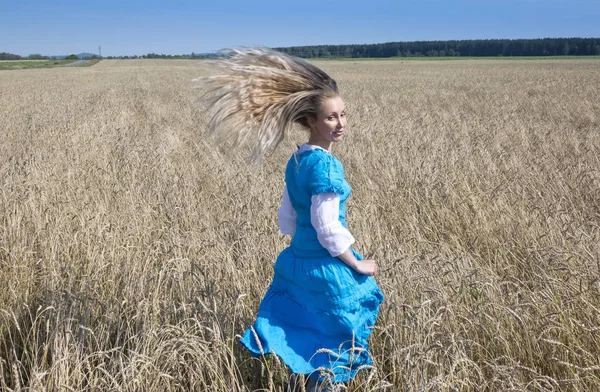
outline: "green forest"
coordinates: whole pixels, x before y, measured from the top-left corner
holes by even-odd
[[[465,56],[469,57],[514,56],[581,56],[600,55],[600,38],[545,38],[541,39],[496,39],[474,40],[426,41],[402,42],[393,42],[374,44],[300,46],[273,48],[279,51],[304,58],[373,58],[406,57],[452,57]]]

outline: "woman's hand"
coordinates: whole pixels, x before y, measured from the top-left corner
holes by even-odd
[[[354,268],[356,272],[357,272],[364,275],[371,276],[375,276],[375,275],[377,271],[377,265],[375,260],[369,259],[364,259],[366,260],[361,260],[357,261],[356,267]]]
[[[363,260],[357,260],[351,251],[349,249],[344,252],[337,257],[351,268],[357,272],[364,275],[370,276],[374,276],[377,272],[377,268],[376,261],[371,259]]]

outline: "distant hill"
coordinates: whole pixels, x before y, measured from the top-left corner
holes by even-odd
[[[94,56],[97,56],[97,54],[91,53],[78,53],[80,54],[75,54],[77,57],[81,59]],[[64,59],[69,55],[54,55],[49,57],[53,57],[57,59]]]

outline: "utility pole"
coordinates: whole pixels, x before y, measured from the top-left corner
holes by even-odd
[[[99,56],[97,57],[101,58],[102,57],[101,54],[101,46],[98,47],[99,52]]]

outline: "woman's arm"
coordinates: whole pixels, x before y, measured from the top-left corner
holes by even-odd
[[[294,236],[296,229],[296,223],[297,213],[293,207],[289,198],[289,195],[287,190],[287,186],[284,186],[281,205],[278,211],[278,222],[281,234],[290,235]]]
[[[376,263],[372,260],[357,260],[350,249],[355,240],[348,230],[344,228],[339,220],[339,195],[332,193],[324,193],[313,195],[311,199],[311,222],[317,233],[318,240],[325,249],[327,249],[331,256],[337,257],[347,265],[359,273],[372,276],[376,271]]]

